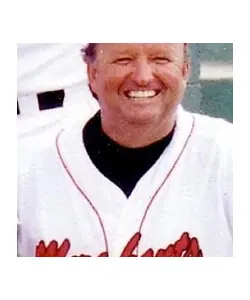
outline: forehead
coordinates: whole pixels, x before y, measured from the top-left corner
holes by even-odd
[[[183,43],[99,43],[101,44],[97,44],[97,53],[107,55],[112,55],[123,53],[135,53],[133,54],[142,53],[148,53],[146,54],[155,53],[167,53],[176,54],[183,53],[184,45]]]

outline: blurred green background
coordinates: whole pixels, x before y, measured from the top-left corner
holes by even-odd
[[[193,62],[192,69],[192,76],[186,102],[186,106],[189,110],[217,117],[221,117],[233,123],[233,43],[198,43],[196,44],[191,44],[191,53]]]
[[[207,80],[205,81],[201,81],[201,90],[202,98],[200,108],[202,113],[217,117],[221,117],[233,123],[233,80],[217,80],[215,81]]]
[[[208,79],[201,79],[201,95],[202,93],[201,108],[202,112],[218,117],[222,117],[226,119],[231,122],[233,122],[233,77],[230,78],[230,74],[225,74],[226,78]],[[228,65],[232,65],[231,66],[233,70],[233,44],[227,43],[211,43],[207,44],[199,44],[201,67],[206,64],[214,64],[214,69],[219,68],[223,71],[223,69],[227,70]]]
[[[199,45],[198,43],[200,54],[201,63],[202,62],[207,62],[205,61],[212,62],[210,61],[219,62],[223,62],[231,64],[233,64],[233,43],[200,43]]]

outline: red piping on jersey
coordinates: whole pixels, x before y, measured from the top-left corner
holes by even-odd
[[[63,159],[62,155],[59,148],[59,139],[64,130],[61,130],[57,136],[56,140],[56,144],[57,152],[59,156],[61,162],[66,172],[79,192],[87,201],[91,207],[94,211],[99,221],[103,234],[105,244],[106,252],[107,253],[109,253],[108,248],[108,244],[107,237],[103,222],[97,210],[91,201],[78,184],[71,173],[70,172],[66,164]],[[180,153],[177,158],[172,167],[166,176],[163,181],[153,195],[148,205],[147,206],[140,225],[138,234],[139,233],[140,235],[145,220],[149,210],[153,202],[160,191],[166,182],[169,178],[180,159],[193,133],[195,125],[195,119],[193,115],[193,118],[192,127],[185,143]],[[139,248],[140,247],[137,247],[136,254],[138,257]]]
[[[195,119],[193,115],[193,118],[192,127],[185,143],[181,151],[172,167],[161,184],[155,192],[150,201],[149,204],[148,204],[142,219],[139,229],[139,233],[141,233],[142,227],[145,220],[150,207],[158,194],[170,176],[180,159],[192,135],[195,125]],[[139,248],[138,246],[136,251],[138,257]]]
[[[104,226],[103,222],[96,208],[91,201],[78,184],[71,173],[70,172],[66,164],[63,159],[62,155],[59,148],[59,139],[61,135],[64,130],[61,130],[57,136],[56,140],[56,144],[57,152],[59,156],[61,162],[68,175],[77,189],[80,193],[87,201],[95,213],[99,221],[103,234],[105,245],[105,252],[109,253],[108,248],[108,244],[107,237]]]

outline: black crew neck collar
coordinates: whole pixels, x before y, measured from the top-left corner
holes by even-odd
[[[153,166],[170,143],[174,135],[175,127],[172,130],[166,137],[154,143],[144,147],[138,148],[130,148],[122,146],[115,142],[107,135],[102,131],[100,111],[98,111],[95,115],[86,125],[83,130],[83,141],[87,152],[92,162],[101,173],[123,190],[127,197],[131,194],[136,184],[147,171]]]

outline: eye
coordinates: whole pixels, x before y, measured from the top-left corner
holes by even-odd
[[[124,58],[119,58],[117,59],[113,62],[114,64],[123,65],[123,66],[126,65],[132,61],[132,59],[128,57],[122,57]]]
[[[162,57],[158,56],[160,57],[155,57],[153,58],[154,62],[156,62],[158,64],[163,64],[171,62],[169,61],[171,60],[166,57]]]

